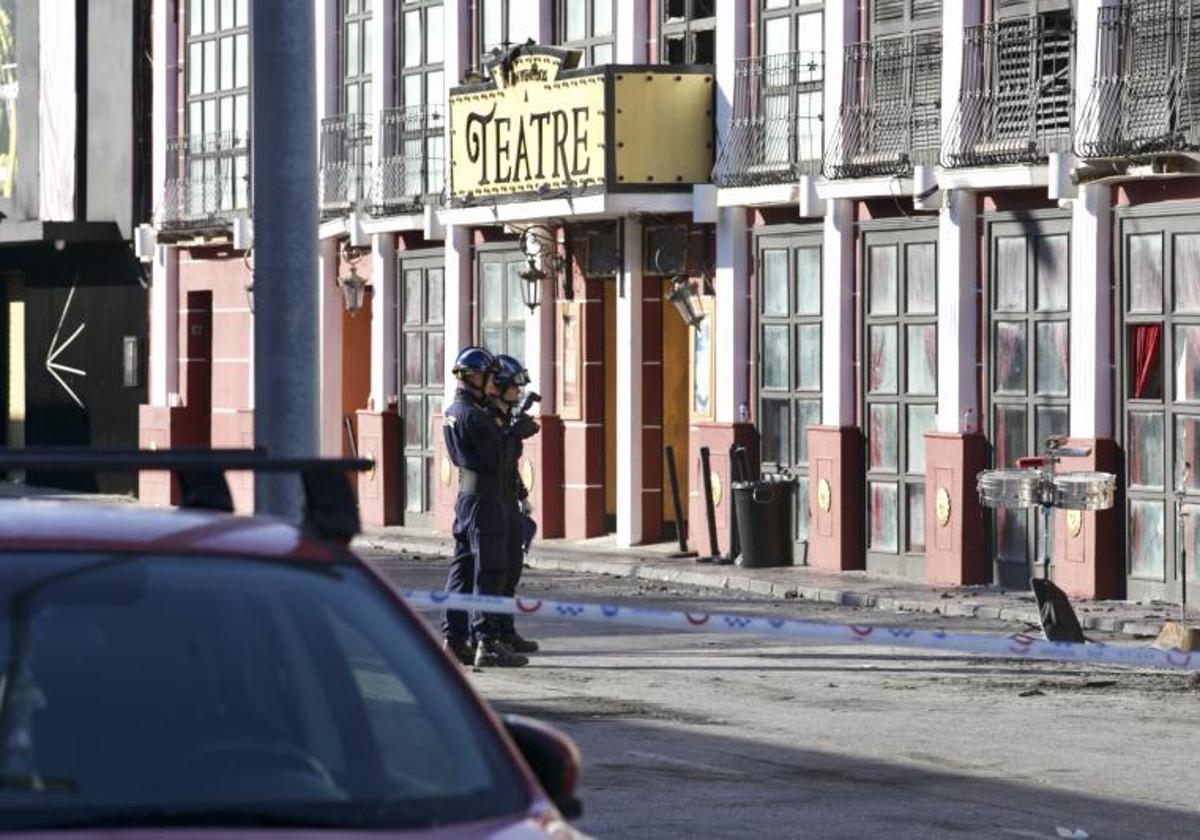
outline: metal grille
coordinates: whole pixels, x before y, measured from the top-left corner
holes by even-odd
[[[1076,153],[1083,158],[1135,157],[1149,154],[1200,150],[1200,88],[1195,81],[1200,71],[1200,0],[1141,0],[1116,7],[1103,7],[1100,12],[1097,52],[1096,76],[1082,115],[1076,142]]]
[[[443,135],[444,115],[441,105],[427,105],[405,108],[394,108],[383,111],[380,120],[381,155],[371,198],[371,209],[374,214],[386,214],[420,209],[426,205],[443,203],[444,169]]]
[[[821,169],[823,108],[822,98],[823,54],[818,52],[796,52],[738,60],[735,74],[735,97],[732,121],[714,169],[713,179],[718,186],[731,187],[793,182],[801,175],[817,175]]]
[[[229,228],[235,216],[246,214],[250,207],[250,142],[248,136],[225,132],[212,134],[170,138],[167,145],[167,174],[163,199],[157,215],[157,225],[166,230],[203,230]]]
[[[1028,163],[1044,160],[1050,151],[1064,151],[1069,148],[1073,106],[1072,72],[1074,35],[1070,14],[1052,13],[967,27],[964,32],[963,81],[959,101],[943,141],[942,163],[949,167]]]
[[[324,217],[335,216],[366,205],[370,190],[371,158],[372,138],[369,124],[357,115],[343,115],[323,119],[321,125],[320,208]]]
[[[910,174],[914,163],[931,163],[936,160],[940,142],[940,95],[941,33],[930,32],[846,46],[843,103],[837,126],[825,159],[825,175],[830,178],[849,178]]]

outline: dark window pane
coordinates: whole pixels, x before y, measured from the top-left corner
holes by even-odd
[[[801,315],[820,315],[822,294],[821,287],[821,249],[814,247],[799,248],[796,253],[797,267],[797,291],[796,312]]]
[[[906,389],[908,394],[923,395],[935,395],[937,390],[937,342],[936,325],[911,325],[906,327],[907,341],[906,351],[907,373]]]
[[[907,550],[911,552],[923,552],[925,548],[925,487],[921,484],[908,484],[906,488],[907,500]]]
[[[1069,347],[1067,322],[1038,322],[1036,326],[1036,373],[1035,377],[1037,393],[1043,395],[1055,395],[1064,396],[1068,393]]]
[[[1037,307],[1039,311],[1064,311],[1068,310],[1069,288],[1069,257],[1068,238],[1066,234],[1040,238],[1037,242],[1036,252],[1037,290]]]
[[[694,47],[693,51],[692,62],[698,64],[715,64],[715,30],[710,29],[693,33],[693,41]]]
[[[1027,330],[1025,323],[1015,322],[998,322],[995,327],[995,378],[994,389],[997,393],[1018,394],[1026,393]]]
[[[906,473],[918,475],[925,473],[925,433],[934,431],[936,407],[932,405],[917,405],[907,407],[907,456]]]
[[[907,275],[906,311],[910,314],[936,314],[936,247],[932,242],[906,245]]]
[[[995,454],[995,467],[1000,468],[1011,468],[1015,466],[1016,460],[1029,454],[1028,443],[1027,413],[1025,406],[997,406],[995,413],[995,432],[994,436]]]
[[[789,363],[789,327],[768,325],[762,328],[763,344],[762,348],[763,370],[763,388],[786,389],[790,386],[788,381]]]
[[[1200,400],[1200,326],[1184,326],[1175,328],[1175,345],[1174,364],[1172,376],[1174,398],[1178,401],[1194,402]]]
[[[819,324],[805,324],[797,326],[797,346],[798,370],[797,389],[802,390],[819,390],[821,386],[821,328]]]
[[[422,298],[423,272],[418,269],[404,271],[404,324],[419,324],[422,320]]]
[[[425,423],[424,413],[424,397],[419,396],[405,396],[404,401],[404,410],[405,446],[412,448],[422,448]]]
[[[1145,412],[1133,411],[1128,414],[1129,434],[1127,450],[1129,465],[1129,481],[1131,485],[1152,488],[1162,488],[1164,478],[1164,415],[1160,412]]]
[[[445,375],[444,366],[444,335],[440,332],[429,332],[428,336],[426,362],[426,384],[430,386],[437,386],[442,382]]]
[[[821,416],[821,402],[816,400],[803,400],[796,403],[797,440],[796,453],[796,464],[802,465],[808,463],[807,437],[808,427],[820,424]]]
[[[762,458],[764,462],[779,465],[791,464],[789,448],[791,435],[790,426],[790,411],[789,402],[785,400],[763,400],[761,424],[762,438]]]
[[[1175,252],[1174,257],[1175,269],[1174,286],[1175,292],[1174,311],[1181,313],[1200,313],[1200,234],[1179,234],[1174,237]]]
[[[788,288],[788,254],[787,250],[774,249],[763,251],[761,256],[762,274],[762,311],[765,316],[786,316],[789,311]]]
[[[1035,433],[1035,441],[1038,447],[1043,447],[1048,438],[1054,436],[1066,436],[1069,428],[1069,409],[1065,406],[1038,406],[1036,410]]]
[[[1187,491],[1193,493],[1200,489],[1200,417],[1192,416],[1177,416],[1175,420],[1175,474],[1172,478],[1172,488],[1179,482],[1181,464],[1189,465],[1186,486]],[[1200,519],[1198,519],[1194,526],[1200,526]]]
[[[666,63],[671,64],[679,64],[686,63],[687,59],[686,50],[686,37],[682,34],[665,38],[664,58]]]
[[[443,320],[444,298],[444,273],[442,268],[427,270],[427,322],[431,324],[441,324]]]
[[[873,393],[890,394],[897,392],[897,328],[893,326],[872,326],[869,330],[869,391]]]
[[[868,446],[869,450],[869,469],[893,472],[897,469],[898,417],[898,407],[893,404],[870,404],[869,410]]]
[[[895,552],[897,548],[898,516],[898,495],[897,486],[893,483],[870,482],[869,487],[870,548],[876,551]]]
[[[1160,581],[1164,579],[1164,507],[1162,502],[1154,501],[1132,500],[1130,504],[1130,535],[1131,573],[1135,577]]]
[[[897,313],[897,249],[894,244],[884,246],[874,246],[869,249],[870,288],[869,311],[871,315],[888,315]]]
[[[1130,235],[1127,240],[1129,251],[1129,311],[1135,313],[1156,313],[1162,311],[1163,284],[1163,246],[1161,233]]]
[[[796,503],[795,532],[794,536],[797,541],[807,541],[809,534],[809,527],[810,513],[808,492],[808,482],[807,477],[798,477],[796,491],[797,496]]]
[[[1026,238],[1022,237],[1001,237],[996,239],[996,309],[1003,311],[1025,311],[1027,282]]]

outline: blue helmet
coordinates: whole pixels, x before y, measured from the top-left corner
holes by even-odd
[[[480,346],[468,346],[458,352],[451,373],[460,378],[467,373],[477,373],[482,374],[493,373],[497,370],[495,358],[488,350]]]
[[[527,371],[519,360],[509,355],[501,354],[495,357],[496,369],[494,380],[497,386],[504,388],[514,385],[524,387],[531,382]]]

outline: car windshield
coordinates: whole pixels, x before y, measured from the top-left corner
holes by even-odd
[[[27,553],[0,555],[0,651],[4,656],[0,701],[0,829],[105,825],[219,825],[377,828],[443,825],[518,813],[528,806],[528,795],[500,741],[440,660],[438,650],[417,637],[423,632],[362,569],[352,564],[301,564],[223,557]]]

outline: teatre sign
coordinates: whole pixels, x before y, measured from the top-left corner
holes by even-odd
[[[516,56],[506,74],[500,68],[493,72],[495,83],[458,89],[450,97],[451,148],[451,183],[453,196],[458,200],[560,189],[579,190],[604,183],[606,170],[605,125],[605,77],[601,70],[559,79],[563,55],[546,51]]]

